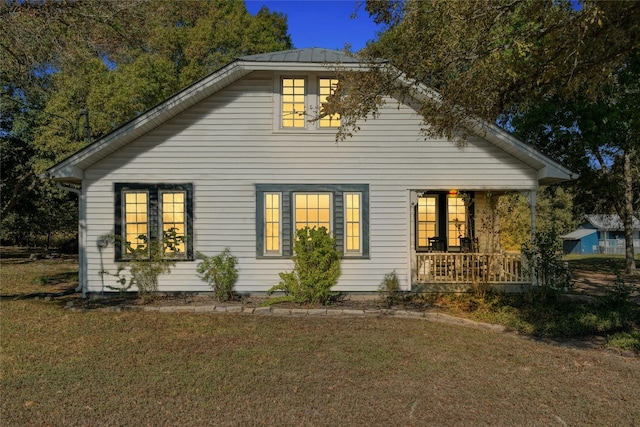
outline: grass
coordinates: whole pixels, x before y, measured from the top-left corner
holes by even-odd
[[[435,302],[440,306],[455,314],[486,322],[500,324],[520,333],[542,338],[575,338],[612,335],[621,332],[631,332],[640,328],[640,306],[628,299],[609,296],[596,298],[592,301],[579,301],[567,299],[540,301],[527,294],[506,295],[502,294],[490,294],[483,298],[478,298],[470,294],[439,296]]]
[[[5,425],[459,425],[633,425],[640,417],[640,362],[601,352],[588,352],[547,345],[511,335],[419,320],[384,318],[319,318],[178,314],[146,312],[68,312],[52,301],[2,301],[2,390],[1,417]]]
[[[624,256],[620,255],[565,255],[564,259],[568,262],[571,269],[606,274],[616,274],[624,270],[625,262]],[[636,254],[635,258],[637,267],[640,267],[640,254]]]
[[[28,252],[16,250],[3,251],[0,263],[1,272],[0,277],[0,295],[22,295],[38,293],[53,293],[76,287],[78,282],[78,261],[77,256],[68,256],[59,258],[31,260]]]
[[[66,299],[48,301],[4,299],[0,302],[0,418],[5,426],[42,425],[374,425],[511,425],[635,425],[640,417],[640,358],[621,358],[613,353],[551,345],[518,336],[414,319],[285,317],[87,310],[76,312],[62,309]],[[70,279],[77,265],[60,260],[10,263],[3,259],[0,275],[2,294],[74,286],[74,281],[38,284],[37,277]],[[527,325],[523,309],[487,299],[487,304],[507,322],[513,317]],[[639,337],[635,330],[612,333],[619,342],[632,348]],[[466,313],[481,313],[484,309],[470,303]],[[552,323],[557,316],[550,311],[544,322]]]

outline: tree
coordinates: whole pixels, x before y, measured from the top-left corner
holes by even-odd
[[[577,7],[569,0],[550,1],[522,0],[461,0],[454,2],[443,0],[368,0],[365,7],[377,23],[386,24],[386,29],[375,43],[370,43],[360,54],[365,61],[376,64],[369,73],[343,74],[339,77],[345,82],[328,102],[325,113],[340,113],[344,119],[337,138],[345,138],[357,130],[357,121],[377,112],[386,95],[393,94],[402,97],[425,85],[438,92],[427,91],[419,107],[425,122],[424,132],[429,136],[464,136],[467,129],[478,126],[478,118],[490,124],[511,108],[526,106],[555,94],[567,100],[580,93],[595,100],[604,84],[610,82],[614,73],[640,44],[640,2],[626,1],[607,2],[585,1]],[[385,58],[394,68],[390,69],[386,63],[375,62],[375,58]]]
[[[602,95],[592,103],[581,97],[569,102],[553,97],[513,116],[511,121],[517,136],[561,160],[579,175],[575,186],[576,204],[582,211],[590,213],[618,213],[624,225],[626,254],[625,273],[630,274],[635,271],[632,219],[640,204],[640,104],[640,50],[626,61],[614,75],[611,83],[602,88]]]
[[[615,203],[624,202],[617,212],[630,227],[631,213],[639,208],[634,200],[638,151],[637,99],[638,74],[630,72],[640,45],[640,2],[630,1],[601,2],[588,0],[576,3],[569,0],[550,1],[520,0],[461,0],[454,2],[443,0],[367,0],[365,8],[377,22],[387,26],[377,42],[369,44],[360,55],[371,66],[368,73],[340,73],[341,85],[324,108],[324,114],[340,113],[342,117],[337,139],[344,139],[358,130],[358,120],[377,114],[387,95],[392,94],[401,99],[419,92],[419,113],[423,116],[425,136],[444,136],[464,143],[467,131],[498,121],[508,130],[518,130],[517,116],[544,106],[551,114],[556,112],[556,106],[573,106],[558,109],[558,114],[569,114],[560,130],[573,138],[573,144],[566,150],[562,144],[535,144],[547,154],[565,161],[581,175],[585,188],[581,195],[605,196],[602,192],[590,190],[591,184],[605,181],[591,178],[595,172],[608,180],[607,188],[618,191]],[[634,270],[633,248],[627,240],[627,273]],[[591,157],[579,155],[581,143],[589,145]],[[585,136],[589,126],[594,126],[589,142],[576,142]],[[599,204],[608,204],[610,198],[597,198]],[[551,122],[537,120],[537,126],[544,126]],[[375,61],[384,57],[389,63]],[[598,112],[608,124],[598,119]],[[599,165],[592,169],[590,161]]]
[[[2,152],[2,223],[13,212],[20,200],[35,197],[38,188],[44,185],[36,176],[45,169],[85,145],[88,139],[80,116],[84,109],[90,117],[90,139],[95,140],[150,108],[194,81],[203,77],[239,56],[291,48],[285,16],[262,8],[256,16],[249,15],[243,2],[232,0],[187,0],[179,2],[171,0],[129,0],[125,2],[106,2],[85,0],[69,1],[44,0],[6,2],[0,5],[0,101],[0,133]]]
[[[139,1],[120,2],[116,3],[78,0],[73,2],[47,1],[7,1],[0,4],[0,138],[2,152],[2,203],[0,215],[3,222],[3,231],[7,231],[5,221],[11,214],[15,214],[18,205],[29,198],[35,198],[38,188],[43,185],[36,175],[55,160],[51,153],[41,156],[44,150],[37,146],[36,139],[38,128],[46,126],[54,115],[43,113],[49,97],[56,90],[51,81],[62,63],[72,67],[106,52],[111,54],[136,38],[134,23],[143,23]],[[75,132],[76,118],[56,117],[65,123],[67,135],[71,138]],[[37,199],[24,205],[36,206]]]
[[[573,188],[565,188],[565,186],[542,186],[537,193],[536,212],[536,228],[540,233],[560,235],[574,230],[578,224],[573,213],[573,195],[568,191],[573,191]],[[500,235],[500,246],[506,250],[521,250],[523,245],[531,239],[531,211],[527,197],[520,193],[510,193],[500,196],[498,203],[498,212]]]

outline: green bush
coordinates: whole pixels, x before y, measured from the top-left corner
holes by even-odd
[[[385,274],[383,279],[379,286],[379,292],[386,300],[387,306],[391,306],[399,291],[400,291],[400,287],[399,280],[394,269],[392,272]]]
[[[527,260],[527,273],[531,275],[535,280],[537,287],[532,288],[532,296],[542,301],[556,299],[560,293],[565,292],[572,287],[570,272],[568,271],[568,267],[562,260],[562,252],[561,241],[555,229],[536,233],[534,241],[523,245],[522,252]]]
[[[185,242],[186,237],[177,234],[175,228],[163,232],[162,240],[150,239],[145,235],[137,236],[143,243],[134,245],[127,241],[123,241],[122,236],[106,235],[100,238],[106,245],[110,243],[123,244],[129,260],[128,265],[129,278],[126,277],[126,270],[121,264],[114,275],[105,270],[99,273],[115,276],[118,286],[107,286],[107,288],[121,292],[126,292],[134,286],[138,288],[138,294],[143,297],[158,292],[158,279],[161,274],[170,273],[171,268],[175,266],[175,256],[181,244]]]
[[[213,257],[209,257],[199,252],[196,253],[196,258],[201,260],[197,267],[197,271],[202,280],[208,283],[212,289],[216,297],[220,301],[226,301],[234,298],[233,288],[238,278],[237,259],[231,253],[229,248],[225,248],[223,252]]]
[[[277,291],[284,291],[285,296],[277,299],[273,302],[282,301],[293,301],[301,303],[320,304],[327,304],[338,295],[337,291],[332,293],[331,288],[336,284],[341,273],[341,254],[336,248],[335,238],[330,235],[325,227],[315,228],[306,227],[297,231],[293,248],[294,252],[292,259],[294,263],[293,271],[286,273],[280,273],[281,282],[267,292],[271,294]]]
[[[614,347],[626,350],[630,350],[640,354],[640,330],[637,330],[629,332],[619,332],[613,335],[608,337],[608,344]]]

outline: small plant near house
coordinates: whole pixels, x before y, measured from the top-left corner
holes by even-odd
[[[229,248],[225,248],[223,252],[215,256],[209,257],[199,252],[196,252],[196,258],[202,261],[197,265],[197,271],[202,280],[208,283],[212,289],[216,298],[220,301],[227,301],[234,298],[233,289],[234,285],[238,279],[237,260],[231,253]]]
[[[522,251],[527,260],[528,268],[528,273],[535,279],[538,286],[536,290],[537,294],[542,300],[546,300],[557,297],[559,293],[567,290],[572,286],[570,273],[566,264],[562,260],[560,241],[557,232],[553,230],[536,233],[534,242],[523,244]]]
[[[383,279],[379,286],[379,291],[381,295],[385,298],[387,306],[391,307],[397,295],[400,290],[399,280],[394,269],[392,272],[385,274]]]
[[[161,274],[170,273],[171,268],[175,266],[175,255],[185,240],[185,236],[178,235],[175,229],[164,231],[162,240],[150,239],[145,235],[137,236],[142,243],[134,245],[129,242],[123,242],[121,237],[112,235],[102,236],[101,240],[108,243],[123,244],[125,252],[129,258],[128,265],[128,278],[126,269],[122,264],[114,275],[104,270],[100,273],[115,276],[118,286],[106,286],[107,288],[121,292],[125,292],[135,286],[140,296],[145,297],[158,291],[158,279]]]
[[[315,228],[306,227],[298,230],[296,234],[297,238],[293,246],[294,254],[292,258],[294,265],[293,271],[286,273],[280,273],[281,282],[267,292],[271,294],[277,291],[283,291],[285,295],[271,300],[269,304],[285,301],[292,301],[300,303],[321,304],[326,305],[340,293],[330,290],[336,284],[341,273],[341,254],[336,248],[335,238],[330,235],[325,227]]]

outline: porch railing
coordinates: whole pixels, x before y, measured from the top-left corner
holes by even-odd
[[[523,258],[521,254],[498,253],[493,254],[479,253],[423,253],[417,255],[417,283],[446,283],[469,284],[477,282],[483,283],[522,284],[531,282],[523,267]]]

